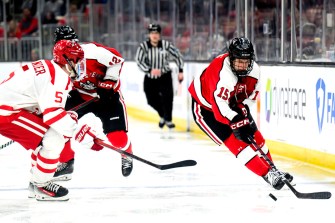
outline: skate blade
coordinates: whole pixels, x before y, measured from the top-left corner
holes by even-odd
[[[61,197],[54,197],[39,195],[35,195],[36,200],[39,201],[67,201],[69,200],[69,196],[68,195]]]
[[[52,180],[53,182],[58,181],[68,181],[72,179],[72,174],[65,174],[67,175],[62,175],[57,177],[53,177]]]

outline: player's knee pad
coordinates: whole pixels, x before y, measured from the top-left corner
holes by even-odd
[[[130,141],[126,132],[121,130],[122,131],[116,131],[108,133],[107,136],[108,140],[112,143],[111,144],[117,147],[122,149],[123,150],[127,150],[131,145]]]
[[[58,159],[67,139],[65,139],[63,135],[50,128],[46,133],[43,139],[42,143],[42,147],[38,154],[42,155],[44,157],[53,159],[57,158]]]

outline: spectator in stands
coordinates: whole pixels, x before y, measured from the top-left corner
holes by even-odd
[[[44,6],[43,13],[44,14],[50,13],[51,12],[53,13],[55,17],[60,16],[62,16],[62,9],[63,1],[55,0],[48,0],[50,1],[46,1]]]
[[[317,46],[318,42],[316,42],[316,28],[315,24],[311,23],[305,23],[302,28],[302,39],[301,37],[302,43],[302,58],[305,59],[313,59],[317,57],[319,53],[317,49]],[[300,46],[299,40],[301,39],[299,38],[297,38],[298,42],[298,46]]]
[[[38,27],[38,21],[36,17],[32,16],[31,11],[29,8],[24,8],[23,11],[23,13],[21,21],[19,22],[19,26],[21,33],[23,37],[25,36],[29,36],[33,34],[33,33],[37,31]]]
[[[22,2],[21,9],[22,13],[26,7],[27,8],[30,10],[32,16],[36,16],[35,15],[37,11],[37,0],[25,0]]]
[[[33,48],[31,51],[31,59],[32,61],[36,61],[42,58],[39,57],[39,52],[38,48]]]
[[[46,11],[48,12],[44,12],[42,19],[42,24],[57,24],[58,22],[58,21],[55,16],[54,12],[50,11]]]
[[[21,36],[20,31],[17,24],[17,20],[16,22],[11,15],[7,15],[6,21],[7,23],[7,37],[11,38],[14,37],[20,38]],[[0,26],[0,37],[4,37],[5,33],[4,27]]]

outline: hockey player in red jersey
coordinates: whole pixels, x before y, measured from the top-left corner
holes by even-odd
[[[79,44],[72,41],[64,40],[59,42],[54,46],[53,53],[53,60],[41,60],[29,63],[10,73],[7,78],[0,83],[0,134],[1,134],[21,144],[24,148],[33,150],[32,157],[35,164],[31,170],[31,183],[36,195],[36,200],[68,200],[68,190],[60,185],[56,184],[51,181],[55,172],[61,151],[65,144],[72,136],[77,126],[76,112],[66,112],[64,108],[69,91],[73,88],[72,79],[77,78],[77,73],[75,69],[76,64],[82,60],[84,56],[83,50]]]
[[[81,67],[80,79],[74,82],[75,90],[70,92],[70,97],[66,104],[66,109],[70,109],[83,102],[95,97],[99,97],[98,101],[93,103],[78,111],[79,118],[86,114],[91,112],[102,120],[103,130],[111,144],[121,148],[127,152],[132,154],[132,146],[127,134],[128,130],[128,124],[126,106],[120,88],[120,75],[124,60],[118,51],[112,48],[93,42],[91,43],[83,43],[81,45],[85,53],[85,59]],[[70,143],[67,143],[60,157],[60,164],[54,176],[54,180],[67,180],[71,179],[74,165],[74,152],[71,147]],[[55,42],[64,39],[69,39],[78,41],[78,37],[73,29],[68,26],[61,26],[56,29],[55,34]],[[127,177],[131,174],[133,166],[133,159],[122,154],[121,161],[121,169],[123,176]],[[103,148],[93,144],[92,150],[100,150]]]
[[[195,77],[195,78],[189,87],[189,91],[192,97],[192,107],[193,117],[198,126],[216,143],[220,145],[224,144],[246,167],[256,174],[263,177],[270,185],[279,190],[285,185],[281,178],[283,175],[290,183],[294,178],[288,173],[272,169],[265,159],[257,155],[256,149],[252,144],[249,137],[253,138],[257,144],[271,160],[270,152],[261,133],[258,129],[248,107],[254,105],[259,91],[260,68],[254,60],[254,51],[252,43],[246,38],[242,37],[233,39],[230,44],[228,53],[217,56],[202,73]]]

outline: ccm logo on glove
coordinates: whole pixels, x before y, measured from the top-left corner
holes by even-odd
[[[106,89],[112,89],[114,87],[115,83],[111,82],[99,82],[98,85],[98,87]]]
[[[231,123],[231,128],[234,129],[236,129],[244,126],[249,124],[249,120],[247,119],[243,119],[243,120],[236,122],[232,124]]]

